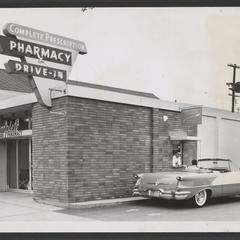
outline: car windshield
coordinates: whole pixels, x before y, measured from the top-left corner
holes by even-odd
[[[230,164],[230,160],[224,159],[200,159],[198,162],[198,167],[204,169],[214,170],[219,171],[231,171]]]

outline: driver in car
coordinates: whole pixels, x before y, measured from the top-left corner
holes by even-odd
[[[193,170],[198,170],[199,169],[197,165],[198,163],[199,162],[195,159],[193,159],[191,163],[193,165],[189,166],[188,165],[188,169]]]

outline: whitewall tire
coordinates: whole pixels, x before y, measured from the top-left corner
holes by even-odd
[[[206,190],[201,190],[195,194],[192,200],[195,207],[202,207],[206,204],[208,196],[208,195]]]

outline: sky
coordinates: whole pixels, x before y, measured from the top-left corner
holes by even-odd
[[[84,55],[79,55],[70,75],[70,79],[108,86],[153,93],[161,99],[231,110],[231,98],[225,82],[232,82],[233,70],[226,65],[232,63],[240,64],[240,8],[205,8],[98,8],[90,9],[84,12],[79,8],[54,8],[0,9],[0,31],[6,23],[11,22],[46,31],[86,42],[88,54]],[[4,68],[3,63],[11,58],[0,54],[0,67]],[[240,81],[240,68],[236,79]],[[240,99],[235,108],[240,107]]]

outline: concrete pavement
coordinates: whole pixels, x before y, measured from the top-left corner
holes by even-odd
[[[64,214],[60,211],[65,209],[64,207],[54,206],[47,204],[39,203],[33,200],[31,193],[9,192],[0,192],[0,221],[62,221],[94,221],[86,217],[79,217]],[[67,206],[72,209],[77,209],[97,207],[108,206],[145,199],[141,197],[130,197],[128,198],[112,199],[91,201],[79,203],[72,203]]]
[[[81,204],[75,207],[80,209],[67,209],[50,205],[40,204],[34,201],[31,195],[25,193],[5,192],[0,192],[0,232],[122,232],[169,232],[173,231],[177,232],[212,231],[239,231],[240,213],[240,205],[239,198],[235,198],[215,200],[205,207],[200,209],[192,209],[179,202],[159,201],[148,199],[138,201],[134,198],[95,201]]]
[[[0,192],[0,222],[13,221],[70,221],[91,221],[91,219],[84,217],[74,216],[63,214],[58,211],[63,209],[61,208],[49,205],[40,204],[34,201],[31,194],[27,193],[4,192]]]

